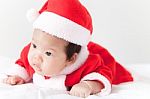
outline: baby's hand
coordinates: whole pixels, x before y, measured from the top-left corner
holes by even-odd
[[[84,98],[88,97],[92,92],[92,90],[85,82],[81,82],[79,83],[74,85],[70,91],[69,95],[70,94],[71,95],[78,96]]]
[[[12,75],[12,76],[9,75],[6,79],[5,78],[3,82],[7,84],[13,85],[17,85],[25,83],[24,79],[16,75]]]

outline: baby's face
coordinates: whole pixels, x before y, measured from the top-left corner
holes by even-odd
[[[42,31],[38,29],[35,29],[33,33],[32,41],[31,44],[28,56],[29,63],[35,71],[36,72],[42,75],[52,76],[55,75],[59,74],[68,64],[69,63],[68,60],[66,60],[65,48],[68,44],[68,42],[53,36]]]

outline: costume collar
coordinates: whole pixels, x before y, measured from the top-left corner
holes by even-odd
[[[80,67],[81,67],[83,63],[87,60],[89,53],[88,48],[87,50],[87,46],[82,46],[81,50],[77,57],[77,60],[75,61],[76,62],[71,65],[64,68],[60,73],[61,74],[66,75],[71,73],[76,70]]]

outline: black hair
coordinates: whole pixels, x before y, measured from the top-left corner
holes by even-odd
[[[66,50],[67,60],[70,60],[74,53],[79,53],[81,49],[81,46],[70,42],[69,43],[66,47]]]

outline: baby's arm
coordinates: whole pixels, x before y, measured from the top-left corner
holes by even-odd
[[[15,64],[11,64],[11,66],[6,70],[4,75],[6,76],[2,78],[1,76],[1,82],[12,85],[15,85],[22,84],[29,81],[30,80],[29,75],[25,68],[20,66],[21,65]]]
[[[74,85],[70,91],[70,94],[76,96],[83,97],[83,98],[87,97],[91,94],[95,94],[101,91],[101,89],[105,88],[104,87],[102,83],[97,81],[83,81],[79,83],[75,85]]]
[[[24,79],[16,75],[10,75],[5,79],[3,81],[4,83],[12,85],[17,85],[25,83]]]
[[[0,82],[1,82],[13,85],[18,84],[20,84],[30,81],[31,79],[28,72],[27,73],[27,69],[29,69],[28,60],[27,58],[29,49],[30,48],[30,44],[28,44],[28,45],[24,47],[20,55],[20,57],[15,63],[9,62],[8,62],[10,66],[5,70],[4,69],[3,74],[0,74]]]

